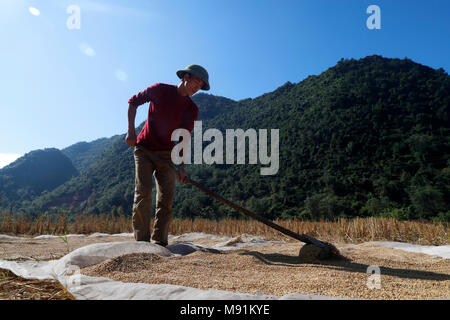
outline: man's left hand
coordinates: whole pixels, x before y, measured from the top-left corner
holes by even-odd
[[[186,172],[185,171],[183,166],[180,166],[178,172],[178,178],[179,182],[183,184],[187,184],[189,180],[189,179]]]

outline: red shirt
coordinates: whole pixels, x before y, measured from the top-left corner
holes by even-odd
[[[175,145],[171,138],[172,132],[179,128],[184,128],[191,132],[194,126],[194,122],[197,118],[198,114],[198,107],[189,96],[181,96],[178,92],[176,86],[161,83],[157,83],[130,98],[128,103],[136,107],[150,101],[147,120],[143,128],[137,138],[137,143],[142,145],[150,150],[171,150]]]

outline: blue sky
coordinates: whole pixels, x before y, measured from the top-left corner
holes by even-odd
[[[261,95],[274,90],[288,81],[297,83],[311,75],[317,75],[336,64],[342,58],[360,58],[374,54],[395,58],[407,57],[419,63],[435,68],[450,70],[450,2],[446,0],[409,1],[401,0],[378,1],[372,0],[263,0],[199,0],[191,1],[173,0],[157,1],[149,0],[133,1],[111,0],[0,0],[0,68],[2,76],[0,80],[0,167],[31,150],[53,147],[61,149],[80,141],[88,141],[125,133],[127,129],[127,101],[134,94],[157,82],[178,84],[175,71],[192,63],[201,64],[209,71],[211,87],[210,93],[238,100]],[[366,22],[370,15],[365,10],[371,5],[378,5],[381,11],[381,29],[368,30]],[[80,10],[80,29],[69,29],[66,24],[71,15],[66,9],[75,4]],[[137,110],[136,126],[146,119],[148,107],[144,105]]]

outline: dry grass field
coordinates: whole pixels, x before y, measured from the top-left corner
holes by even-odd
[[[275,220],[276,223],[299,234],[303,233],[330,242],[355,243],[370,241],[395,241],[426,245],[442,245],[450,243],[450,226],[442,223],[436,223],[416,221],[399,221],[387,218],[357,218],[353,219],[340,219],[333,221],[312,222],[297,220]],[[0,234],[17,235],[32,235],[53,234],[57,235],[72,234],[89,234],[97,232],[111,234],[132,232],[131,217],[106,215],[77,216],[73,222],[69,222],[65,215],[61,215],[54,221],[42,216],[35,220],[21,218],[13,219],[8,215],[0,216]],[[217,235],[228,236],[237,236],[245,233],[263,237],[268,240],[286,240],[290,238],[271,228],[257,221],[249,220],[225,219],[218,221],[203,219],[176,219],[171,222],[170,234],[175,235],[192,232],[200,232]]]

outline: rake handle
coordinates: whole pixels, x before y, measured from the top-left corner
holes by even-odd
[[[275,229],[286,235],[298,240],[306,243],[310,243],[316,245],[320,247],[326,247],[326,244],[318,240],[306,235],[301,235],[287,229],[271,221],[245,209],[235,204],[212,192],[208,189],[202,185],[188,178],[188,183],[200,189],[205,193],[227,205],[248,216],[265,224],[266,225]]]

